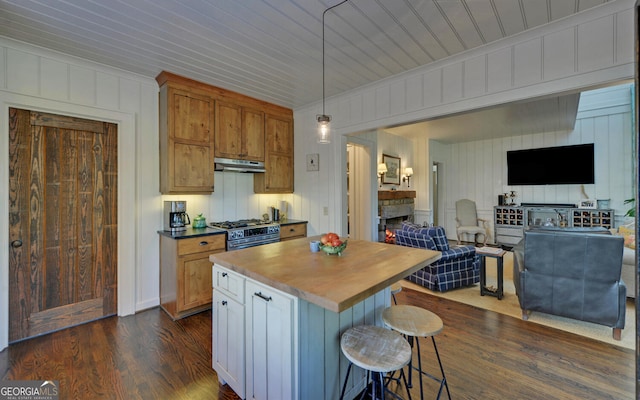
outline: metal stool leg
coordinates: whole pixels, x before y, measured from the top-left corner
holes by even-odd
[[[423,372],[421,360],[421,355],[419,341],[417,337],[415,339],[416,343],[416,347],[418,355],[418,366],[420,377],[420,392],[421,400],[424,399],[424,393],[422,376]]]
[[[431,337],[441,373],[442,375],[442,379],[438,379],[438,378],[427,373],[423,371],[422,367],[421,358],[421,352],[419,342],[419,337],[411,337],[409,342],[412,348],[413,346],[413,339],[415,339],[418,362],[418,368],[412,366],[412,361],[410,361],[409,366],[409,382],[411,381],[412,369],[416,369],[419,373],[420,385],[420,398],[424,400],[424,392],[422,376],[425,375],[434,380],[440,383],[440,387],[436,399],[440,399],[442,392],[443,387],[446,388],[448,399],[451,400],[451,397],[448,385],[437,347],[434,336]],[[412,387],[411,382],[407,387]]]
[[[353,364],[350,362],[348,366],[347,372],[343,386],[340,397],[340,400],[341,400],[344,398],[344,394],[346,389],[347,384],[350,373],[351,368]]]
[[[442,387],[445,386],[447,391],[448,399],[451,400],[451,397],[448,385],[443,367],[441,361],[437,347],[435,340],[435,337],[432,336],[432,340],[434,348],[437,358],[442,375],[442,380],[439,391],[438,398],[440,397],[440,393],[442,392]]]

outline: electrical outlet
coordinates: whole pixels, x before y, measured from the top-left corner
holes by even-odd
[[[328,216],[328,208],[329,207],[325,206],[323,208],[323,214],[324,216]]]

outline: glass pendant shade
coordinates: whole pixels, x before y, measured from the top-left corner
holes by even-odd
[[[319,143],[326,144],[330,143],[330,132],[331,134],[330,128],[331,116],[325,115],[317,115],[317,142]]]

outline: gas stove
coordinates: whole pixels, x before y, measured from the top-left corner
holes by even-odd
[[[279,224],[269,221],[254,219],[244,219],[246,220],[216,222],[212,222],[208,225],[215,228],[227,230],[227,238],[226,249],[227,251],[251,247],[280,241],[280,228]]]
[[[211,222],[209,225],[216,228],[225,229],[232,229],[246,227],[251,226],[255,226],[269,224],[270,221],[261,220],[257,219],[243,219],[241,220],[233,221]]]

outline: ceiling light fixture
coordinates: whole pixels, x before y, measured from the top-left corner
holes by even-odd
[[[317,120],[317,143],[326,144],[330,143],[330,139],[331,127],[330,129],[331,115],[326,115],[325,108],[325,14],[330,10],[348,1],[349,0],[345,0],[337,4],[328,8],[323,12],[322,19],[322,75],[323,97],[322,114],[316,116]]]

